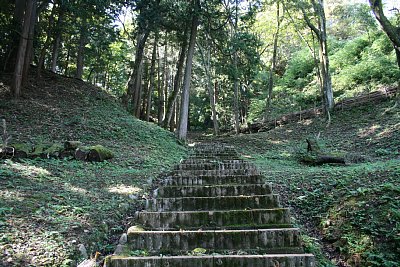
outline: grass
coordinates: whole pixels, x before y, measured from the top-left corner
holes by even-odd
[[[304,226],[304,237],[307,250],[316,254],[320,266],[400,266],[400,212],[400,113],[398,109],[390,112],[386,112],[394,103],[386,102],[381,104],[366,106],[334,114],[333,123],[329,128],[325,128],[325,123],[319,119],[309,120],[287,125],[268,132],[234,137],[224,137],[224,141],[235,145],[244,156],[258,165],[265,175],[267,180],[273,182],[284,203],[292,207],[298,224]],[[298,154],[307,150],[306,138],[319,136],[323,149],[328,151],[347,154],[346,158],[352,163],[345,166],[328,165],[324,166],[306,166],[298,162]]]
[[[36,145],[48,143],[62,143],[67,140],[78,140],[88,145],[100,144],[112,150],[116,157],[110,161],[99,163],[89,163],[71,160],[46,159],[0,160],[0,230],[0,266],[67,266],[82,259],[78,248],[82,243],[89,254],[99,251],[105,255],[113,252],[116,241],[123,232],[133,223],[131,217],[134,212],[141,204],[141,200],[149,188],[152,180],[178,162],[186,153],[186,148],[179,144],[172,134],[154,125],[134,119],[115,100],[99,89],[74,79],[65,78],[48,73],[41,82],[32,80],[20,101],[14,101],[3,92],[0,98],[0,118],[7,119],[7,129],[13,138],[12,142]],[[7,77],[2,76],[3,81],[7,82]]]

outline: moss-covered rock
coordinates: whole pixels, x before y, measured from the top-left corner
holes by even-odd
[[[93,146],[89,147],[89,152],[87,156],[87,160],[89,161],[100,162],[111,159],[114,157],[114,153],[110,150],[101,145],[95,145],[97,146]]]

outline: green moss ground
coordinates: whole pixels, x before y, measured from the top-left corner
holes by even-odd
[[[233,144],[244,156],[258,165],[264,173],[268,181],[272,181],[286,204],[292,207],[300,225],[304,225],[306,242],[309,251],[318,254],[319,266],[400,266],[400,122],[400,109],[385,113],[394,103],[389,101],[381,104],[370,105],[334,114],[332,124],[328,129],[321,119],[309,120],[284,126],[265,133],[242,135],[235,137],[224,137],[223,141]],[[324,149],[333,152],[347,152],[347,160],[355,163],[362,155],[366,161],[345,166],[329,166],[311,167],[300,164],[297,157],[298,153],[307,150],[306,138],[319,136]]]
[[[112,98],[98,89],[80,81],[46,73],[43,81],[33,81],[20,101],[14,102],[2,91],[0,98],[0,119],[7,119],[8,131],[12,136],[14,142],[36,145],[48,143],[62,143],[67,140],[78,140],[87,145],[99,144],[111,149],[116,156],[113,160],[101,163],[88,163],[71,160],[41,159],[16,161],[0,159],[0,266],[69,266],[70,262],[79,261],[78,244],[84,244],[90,255],[99,250],[105,256],[113,251],[115,242],[121,233],[127,230],[131,222],[130,217],[138,206],[143,195],[149,187],[150,180],[177,163],[186,153],[186,148],[179,144],[172,134],[154,125],[134,119]]]

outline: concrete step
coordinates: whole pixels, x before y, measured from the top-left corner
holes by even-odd
[[[264,183],[264,177],[260,175],[243,175],[237,174],[235,175],[221,175],[217,176],[211,175],[201,175],[171,176],[167,177],[162,183],[167,186],[180,186],[213,185],[238,184],[259,184]]]
[[[143,211],[136,214],[135,222],[145,229],[148,230],[178,230],[182,229],[187,230],[201,229],[205,230],[210,229],[254,229],[277,228],[290,228],[290,212],[288,208],[279,208],[275,209],[236,210],[220,211],[189,211],[179,212],[175,211],[169,212],[153,212]]]
[[[222,196],[259,195],[272,194],[272,184],[268,183],[269,184],[261,184],[227,185],[212,185],[190,186],[163,186],[156,189],[153,194],[154,197],[168,198],[185,197],[199,197]]]
[[[302,253],[303,250],[301,246],[300,233],[299,229],[295,228],[273,229],[241,230],[213,230],[191,231],[137,231],[135,227],[135,231],[128,230],[126,248],[130,250],[145,250],[152,254],[154,253],[175,255],[182,253],[189,252],[197,248],[205,249],[210,253],[227,251],[232,250],[242,250],[251,253]]]
[[[146,199],[146,210],[151,211],[178,211],[219,210],[244,209],[261,209],[276,208],[280,207],[279,199],[279,195],[275,194],[271,194],[267,195],[243,196],[204,197],[192,197],[170,198],[162,198]]]
[[[220,163],[222,162],[203,162],[205,163],[200,163],[190,164],[182,163],[176,166],[174,170],[244,170],[251,169],[255,170],[257,168],[254,164],[247,162],[222,163]]]
[[[207,163],[226,163],[230,164],[235,163],[244,163],[248,162],[248,161],[241,159],[235,159],[223,160],[219,160],[205,159],[197,158],[193,159],[189,158],[181,161],[182,164],[190,164]]]
[[[254,168],[250,169],[235,169],[215,170],[206,170],[202,169],[190,170],[174,170],[172,173],[173,176],[216,176],[237,175],[261,175],[261,173],[258,169]]]
[[[222,255],[188,256],[168,256],[146,257],[133,257],[111,256],[106,260],[105,267],[315,267],[316,265],[314,257],[312,254],[274,254],[272,255]]]

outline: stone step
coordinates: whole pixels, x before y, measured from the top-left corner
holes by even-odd
[[[205,159],[197,158],[193,159],[189,158],[181,161],[181,163],[186,164],[190,164],[207,163],[229,163],[227,164],[236,163],[247,163],[248,161],[241,159],[235,159],[223,160],[219,160]]]
[[[261,175],[261,173],[258,169],[254,168],[250,169],[235,169],[215,170],[206,170],[202,169],[198,170],[174,170],[172,173],[173,176],[215,176],[236,175]]]
[[[300,233],[299,229],[295,228],[273,229],[241,230],[213,230],[191,231],[138,231],[136,227],[132,232],[130,227],[127,234],[127,241],[126,248],[132,251],[137,250],[145,250],[151,253],[175,255],[181,253],[189,252],[197,248],[206,249],[209,253],[226,251],[231,250],[242,250],[251,253],[302,253],[303,250],[301,246]]]
[[[268,184],[255,184],[233,185],[212,185],[190,186],[163,186],[156,189],[153,194],[154,197],[170,198],[183,197],[196,197],[223,196],[258,195],[272,194],[272,184]]]
[[[255,170],[256,168],[254,164],[248,162],[226,163],[213,162],[210,162],[206,163],[202,163],[190,164],[182,163],[176,166],[174,170],[248,170],[252,169]]]
[[[174,186],[182,186],[209,185],[242,184],[260,184],[264,182],[264,177],[260,175],[224,175],[216,176],[212,175],[206,176],[207,175],[195,176],[188,175],[186,176],[171,176],[162,181],[163,185]]]
[[[130,257],[112,256],[106,259],[105,267],[315,267],[316,265],[314,257],[312,254],[274,254],[272,255],[222,255],[188,256],[167,256],[145,257]]]
[[[276,208],[280,207],[279,200],[279,195],[275,194],[271,194],[267,195],[243,196],[204,197],[192,197],[170,198],[162,198],[146,199],[146,210],[151,211],[185,211],[208,210],[221,210],[242,209],[261,209]]]
[[[193,229],[244,229],[287,228],[291,228],[290,219],[290,212],[288,208],[278,208],[276,209],[235,210],[221,211],[189,211],[179,212],[175,211],[169,212],[152,212],[144,211],[136,213],[135,223],[137,223],[146,230],[178,230],[183,229],[188,230]]]

